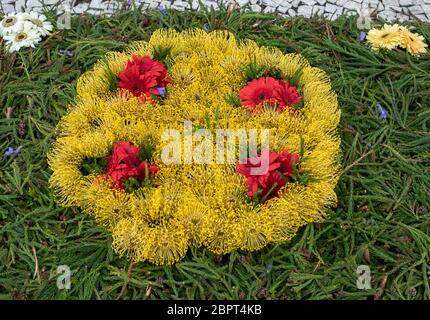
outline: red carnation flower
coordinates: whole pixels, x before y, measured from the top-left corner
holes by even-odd
[[[248,196],[252,198],[257,196],[262,200],[266,200],[277,196],[279,191],[286,183],[286,178],[294,176],[293,160],[296,165],[298,163],[299,157],[296,153],[292,154],[285,150],[278,153],[265,150],[261,155],[247,159],[247,163],[243,164],[237,164],[236,173],[240,174],[246,177],[246,184],[248,188]]]
[[[108,162],[106,174],[111,177],[116,187],[123,189],[123,185],[126,180],[131,177],[135,178],[140,182],[146,179],[153,179],[159,168],[157,165],[153,165],[145,161],[143,161],[138,157],[141,151],[138,147],[134,146],[128,142],[121,141],[114,144],[113,147],[112,155],[106,158]]]
[[[137,55],[133,55],[130,61],[129,60],[126,67],[118,76],[119,80],[118,85],[120,88],[125,89],[132,93],[135,96],[140,98],[143,103],[152,95],[160,96],[160,92],[157,88],[165,88],[169,82],[167,75],[167,68],[161,63],[152,59],[148,56],[142,57]]]
[[[242,105],[253,111],[264,103],[275,103],[275,90],[279,85],[277,80],[271,77],[262,77],[257,79],[252,80],[248,85],[241,89],[240,94],[241,105]]]
[[[296,87],[291,85],[286,81],[282,80],[278,80],[278,85],[275,89],[275,93],[274,94],[276,99],[278,103],[278,111],[281,112],[285,110],[285,109],[289,107],[297,104],[302,98],[299,93]]]

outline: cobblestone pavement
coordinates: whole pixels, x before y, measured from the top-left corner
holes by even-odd
[[[322,15],[327,18],[334,19],[342,14],[359,14],[362,16],[378,16],[388,21],[392,21],[397,20],[402,21],[416,18],[430,23],[430,0],[223,0],[224,5],[231,5],[240,7],[247,6],[250,10],[258,12],[278,12],[284,15],[291,16],[303,16],[308,17],[318,15]],[[43,6],[55,6],[70,4],[71,12],[75,14],[79,14],[85,12],[92,14],[111,13],[119,8],[130,7],[134,4],[143,8],[158,8],[162,7],[180,10],[195,9],[199,7],[199,0],[193,0],[188,1],[182,0],[0,0],[0,12],[7,13],[26,10],[35,10],[40,11]],[[216,9],[222,0],[201,0],[202,3],[209,7],[212,6]]]

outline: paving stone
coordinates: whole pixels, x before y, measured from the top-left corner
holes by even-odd
[[[26,6],[27,7],[38,7],[42,6],[42,5],[41,1],[37,0],[28,0],[24,1]]]
[[[53,5],[57,5],[61,3],[63,1],[59,0],[38,0],[41,6],[42,5],[48,6]],[[27,5],[28,3],[31,0],[27,0]]]
[[[251,6],[251,10],[255,12],[259,12],[261,11],[261,7],[260,6],[256,4],[252,4]]]
[[[426,16],[428,15],[422,14],[418,14],[414,15],[417,16],[415,17],[423,21],[429,21],[428,17]]]
[[[390,11],[395,12],[402,12],[402,10],[406,10],[406,8],[403,8],[399,6],[391,6],[390,9],[392,10],[387,10],[388,13]]]
[[[160,2],[160,6],[159,7],[161,6],[165,8],[170,8],[171,6],[171,1],[164,0]]]
[[[354,10],[358,11],[361,7],[362,6],[358,3],[351,1],[347,2],[344,6],[344,8],[345,8],[349,10]]]
[[[11,4],[7,4],[5,3],[0,7],[0,11],[2,10],[3,13],[6,14],[15,12],[15,6]]]
[[[299,0],[295,0],[291,2],[292,6],[292,7],[297,8],[299,4],[301,1]]]
[[[17,0],[15,3],[15,10],[18,12],[20,12],[24,10],[26,6],[26,4],[25,0]]]
[[[74,7],[73,8],[71,12],[75,14],[81,14],[87,11],[89,7],[89,4],[87,3],[81,3],[79,4]]]
[[[323,6],[316,5],[312,7],[312,16],[319,15],[317,16],[323,15],[325,11],[325,7]]]
[[[176,8],[183,9],[190,7],[189,6],[188,2],[182,1],[176,1],[172,4],[172,8]]]
[[[399,0],[400,7],[401,6],[409,6],[415,4],[413,1],[409,0]]]
[[[430,4],[422,4],[421,6],[423,10],[423,13],[427,15],[428,17],[430,14]]]
[[[338,0],[333,3],[335,4],[339,7],[343,7],[349,0]],[[375,0],[377,1],[379,0]]]
[[[292,8],[292,5],[290,3],[286,2],[282,4],[278,7],[278,11],[282,11],[280,12],[285,13],[291,8]]]
[[[244,6],[249,3],[249,0],[236,0],[236,1],[240,6]]]
[[[307,5],[301,5],[300,7],[299,5],[297,12],[299,16],[301,16],[308,17],[312,15],[312,7]]]
[[[314,6],[316,4],[316,0],[301,0],[301,2],[305,4],[310,6]]]
[[[288,13],[286,12],[290,9],[289,8],[282,6],[278,6],[277,9],[277,11],[283,14]]]
[[[328,13],[332,13],[336,12],[339,8],[338,6],[328,3],[327,5],[326,3],[325,10]]]
[[[407,9],[408,9],[412,12],[418,14],[419,14],[423,13],[423,9],[422,9],[421,5],[415,5],[413,6],[407,7]]]
[[[363,15],[366,9],[372,11],[377,11],[379,16],[389,20],[399,19],[404,20],[411,20],[406,14],[409,10],[415,16],[424,21],[430,21],[430,0],[226,0],[222,2],[226,5],[231,4],[242,7],[250,3],[250,10],[257,11],[272,12],[276,11],[286,15],[298,15],[308,17],[318,14],[324,14],[325,17],[335,18],[342,13],[349,14],[358,14]],[[77,14],[85,12],[92,14],[111,13],[121,7],[124,2],[123,0],[91,0],[90,3],[79,3],[74,6],[72,13]],[[193,0],[189,1],[181,0],[131,0],[137,7],[142,4],[144,9],[151,8],[158,8],[162,6],[166,8],[173,8],[178,10],[199,9],[199,0]],[[19,11],[24,8],[41,11],[41,7],[40,3],[50,6],[58,4],[60,0],[27,0],[27,5],[25,0],[0,0],[3,6],[3,12]],[[219,0],[201,0],[202,4],[215,9],[219,8]]]
[[[297,16],[297,12],[293,9],[289,9],[288,11],[288,15],[293,17]]]

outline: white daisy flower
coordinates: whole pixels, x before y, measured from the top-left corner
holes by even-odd
[[[53,29],[53,25],[48,21],[46,16],[33,11],[34,12],[23,13],[23,18],[33,23],[34,26],[38,31],[43,36],[49,35],[50,31],[54,30]]]
[[[0,36],[4,36],[13,33],[17,32],[22,29],[22,25],[24,22],[23,15],[21,14],[7,14],[0,22]]]
[[[6,42],[6,45],[9,46],[9,52],[19,51],[22,47],[32,47],[34,48],[37,43],[41,41],[41,36],[38,30],[34,28],[31,22],[27,21],[23,23],[22,28],[18,32],[6,35],[3,37]]]

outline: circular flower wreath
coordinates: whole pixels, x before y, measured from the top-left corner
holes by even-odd
[[[340,141],[336,131],[340,116],[337,99],[324,72],[311,66],[298,54],[282,54],[278,49],[259,47],[252,41],[238,42],[232,34],[220,31],[208,33],[196,29],[180,33],[170,30],[157,30],[149,41],[133,43],[126,52],[109,54],[78,80],[76,102],[58,124],[58,136],[47,158],[53,172],[50,183],[61,205],[78,206],[113,233],[113,248],[120,254],[126,254],[135,261],[146,260],[156,264],[172,264],[184,257],[189,246],[205,246],[212,252],[222,254],[235,250],[258,250],[270,243],[284,242],[292,238],[301,226],[324,219],[326,208],[336,203],[335,187],[339,172],[338,160]],[[190,139],[187,133],[204,129],[215,135],[215,130],[269,130],[269,148],[256,148],[241,162],[226,164],[214,160],[201,163],[190,161],[186,148],[211,156],[219,141]],[[177,155],[175,163],[167,162],[162,151],[172,146],[172,142],[165,139],[166,132],[175,132],[182,141],[170,150]],[[268,169],[258,175],[251,174],[263,159],[268,159]],[[238,143],[221,136],[227,148]]]

